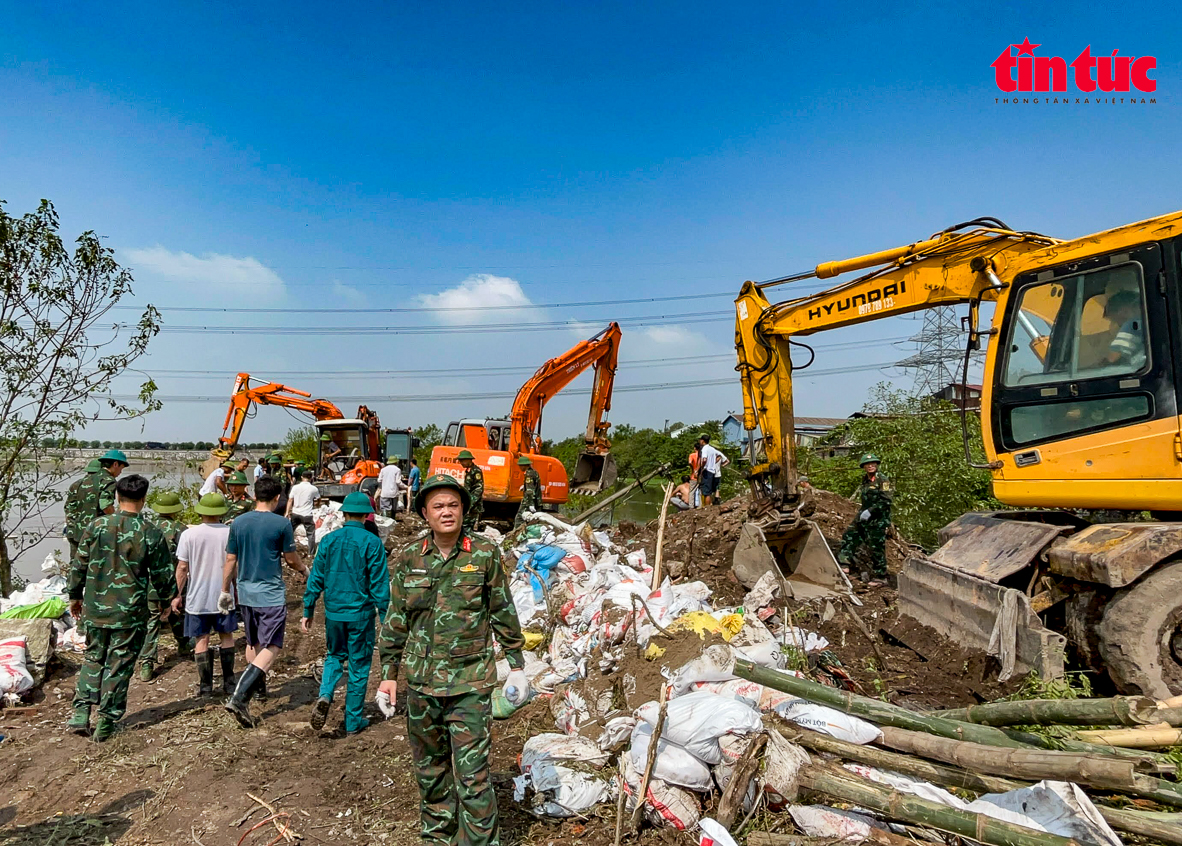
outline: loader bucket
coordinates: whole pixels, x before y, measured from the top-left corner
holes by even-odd
[[[599,493],[614,484],[618,476],[615,460],[610,453],[585,452],[578,455],[573,478],[570,483],[570,491],[574,493],[587,494]]]
[[[779,572],[793,598],[804,599],[841,597],[858,604],[850,583],[815,523],[803,519],[784,524],[777,520],[744,523],[733,554],[732,569],[737,579],[749,590],[766,572]]]

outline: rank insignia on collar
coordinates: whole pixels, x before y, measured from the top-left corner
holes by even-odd
[[[466,552],[470,552],[472,548],[471,541],[469,537],[465,536],[462,541],[462,549]]]
[[[424,539],[422,548],[421,553],[425,555],[428,551],[430,546],[430,539]]]
[[[459,568],[459,572],[464,573],[468,573],[477,572],[479,568],[473,564],[468,564],[463,567]]]

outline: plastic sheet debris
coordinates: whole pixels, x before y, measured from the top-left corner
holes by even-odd
[[[66,601],[66,581],[63,576],[56,574],[36,582],[29,584],[22,590],[13,592],[7,597],[0,598],[0,612],[7,612],[16,608],[37,605],[49,599],[57,598]]]
[[[698,846],[737,846],[736,842],[727,830],[718,822],[711,818],[703,818],[698,823],[701,833]]]
[[[789,808],[789,813],[797,827],[808,836],[855,843],[860,843],[870,836],[871,829],[887,830],[887,828],[869,816],[851,811],[846,811],[818,805],[794,805]]]
[[[514,780],[514,799],[520,802],[524,800],[527,788],[532,787],[534,794],[530,807],[531,811],[542,816],[561,818],[582,815],[596,804],[612,800],[615,796],[614,781],[609,774],[597,772],[608,761],[608,755],[600,750],[596,744],[586,739],[557,734],[542,734],[529,739],[523,749],[521,757],[522,776]]]

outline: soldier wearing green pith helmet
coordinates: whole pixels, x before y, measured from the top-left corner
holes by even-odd
[[[463,527],[466,532],[476,532],[483,509],[483,496],[484,486],[482,469],[476,464],[473,454],[468,449],[463,449],[456,457],[465,471],[463,486],[468,493],[470,505],[466,507],[464,518]]]
[[[188,526],[178,517],[185,509],[176,493],[163,493],[149,507],[151,513],[144,515],[163,533],[168,544],[175,568],[177,547],[180,535]],[[149,589],[148,599],[149,615],[144,644],[139,657],[139,674],[142,681],[150,681],[154,676],[161,625],[160,615],[166,606],[154,589]],[[181,615],[175,614],[169,616],[167,623],[176,642],[178,657],[188,659],[192,654],[192,645],[184,635]]]
[[[880,458],[871,452],[862,457],[860,464],[864,472],[863,478],[856,496],[860,503],[860,511],[842,537],[839,561],[844,566],[853,566],[856,554],[864,546],[869,554],[874,579],[869,579],[869,573],[863,573],[863,578],[873,586],[884,584],[888,575],[885,545],[890,526],[894,487],[888,477],[879,470]]]
[[[70,546],[70,557],[72,561],[76,553],[79,540],[83,532],[95,518],[109,512],[114,503],[116,479],[129,464],[126,456],[122,451],[113,449],[88,463],[85,475],[70,486],[64,506],[66,520],[65,535]]]
[[[118,511],[95,519],[82,533],[66,586],[72,615],[87,622],[87,647],[79,674],[68,728],[77,734],[90,735],[91,708],[98,707],[99,717],[93,735],[97,742],[111,737],[125,711],[128,686],[147,630],[149,590],[154,590],[161,599],[170,602],[175,595],[173,555],[161,530],[141,516],[149,484],[142,475],[130,475],[117,483]]]
[[[235,518],[254,509],[255,501],[246,494],[248,481],[244,472],[236,471],[228,475],[226,483],[231,495],[227,498],[228,509],[221,522],[229,525]]]
[[[388,718],[393,715],[399,674],[408,682],[407,732],[421,797],[421,840],[426,843],[490,846],[500,841],[495,793],[489,777],[491,693],[498,680],[491,638],[499,643],[510,666],[504,697],[519,707],[528,699],[528,684],[523,669],[523,639],[497,545],[483,537],[470,535],[464,527],[464,513],[471,502],[466,489],[452,476],[437,474],[426,479],[413,506],[426,521],[431,534],[402,549],[392,570],[390,607],[378,639],[383,682],[379,685],[378,706]]]
[[[529,457],[523,455],[518,458],[517,463],[524,468],[524,480],[522,488],[522,499],[514,523],[515,528],[523,522],[525,514],[536,512],[542,508],[542,497],[540,477],[536,470],[532,467],[532,462]]]

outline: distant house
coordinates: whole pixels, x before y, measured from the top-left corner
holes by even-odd
[[[931,395],[932,399],[947,401],[960,408],[973,411],[980,411],[982,386],[977,384],[951,383],[939,391]]]
[[[745,439],[744,435],[745,431],[743,425],[742,419],[731,413],[722,421],[722,439],[725,444],[736,446],[742,445]]]
[[[811,449],[829,457],[848,454],[851,447],[844,443],[819,445],[819,441],[839,426],[847,422],[846,418],[795,417],[794,421],[796,445],[801,448]],[[763,438],[757,435],[755,442],[756,456],[763,454]],[[749,451],[745,448],[743,458],[750,461]],[[746,439],[741,439],[738,445],[746,446]],[[724,433],[726,430],[726,424],[724,420]],[[740,428],[741,438],[743,433]]]

